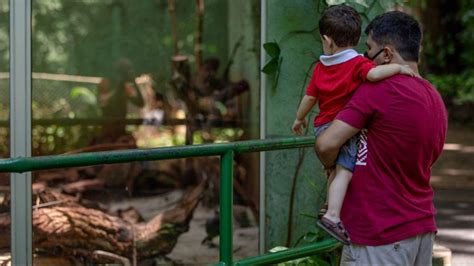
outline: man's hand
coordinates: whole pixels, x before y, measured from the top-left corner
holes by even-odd
[[[302,128],[306,128],[307,127],[307,123],[305,119],[295,119],[294,124],[293,122],[292,130],[294,134],[299,135],[303,135],[303,133]]]
[[[358,132],[361,130],[352,126],[341,120],[335,119],[332,123],[322,134],[317,137],[315,146],[315,150],[321,162],[325,168],[332,168],[335,164],[340,149],[344,144],[348,140]]]
[[[400,74],[402,74],[407,75],[412,77],[416,76],[416,73],[407,65],[400,65]]]

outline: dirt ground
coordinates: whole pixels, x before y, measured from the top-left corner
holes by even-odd
[[[171,265],[207,265],[219,262],[219,237],[215,237],[211,242],[216,246],[210,247],[206,244],[201,244],[202,240],[207,236],[205,226],[207,220],[215,217],[215,210],[207,208],[200,204],[195,210],[187,232],[180,236],[176,245],[172,252],[166,256],[171,262],[165,263]],[[176,190],[161,196],[148,197],[128,199],[118,202],[114,202],[110,209],[113,211],[119,209],[126,209],[129,207],[133,207],[147,220],[159,213],[171,208],[182,197],[182,191]],[[243,228],[239,226],[238,222],[234,221],[233,249],[234,259],[239,259],[254,256],[258,254],[258,227],[250,210],[244,208],[244,212],[249,216],[251,226]]]
[[[218,237],[214,238],[212,242],[216,244],[216,247],[211,247],[201,244],[201,241],[206,237],[205,224],[207,219],[214,217],[214,211],[200,206],[195,211],[194,216],[191,222],[189,231],[179,237],[178,242],[172,253],[170,253],[167,257],[178,264],[193,265],[217,263],[219,260],[219,249],[218,245],[219,241]],[[234,222],[233,247],[233,253],[234,259],[239,259],[258,255],[258,227],[254,226],[245,228],[239,228],[238,223]]]
[[[450,249],[452,253],[451,265],[473,265],[474,259],[474,152],[474,128],[461,125],[450,124],[446,143],[443,154],[433,167],[432,177],[431,181],[435,192],[435,206],[437,210],[437,214],[436,219],[439,230],[435,242]]]
[[[159,265],[165,264],[174,265],[207,265],[219,262],[219,236],[215,237],[212,241],[215,247],[210,247],[206,244],[201,244],[202,240],[207,236],[205,225],[207,220],[215,217],[216,213],[214,209],[206,208],[200,203],[194,212],[193,217],[189,225],[189,230],[180,236],[176,245],[172,252],[165,257],[171,261],[164,263],[163,259],[158,261]],[[183,191],[175,190],[159,196],[131,198],[111,202],[110,209],[113,212],[119,209],[135,208],[142,216],[145,220],[149,220],[156,215],[169,209],[173,208],[183,195]],[[251,227],[241,228],[238,222],[234,219],[233,251],[235,259],[250,257],[258,254],[258,227],[253,216],[249,208],[242,207],[238,208],[249,217]],[[234,215],[237,207],[234,206]]]

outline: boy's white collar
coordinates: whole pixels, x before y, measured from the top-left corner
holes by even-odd
[[[321,55],[320,57],[320,61],[322,64],[326,66],[330,66],[346,62],[360,55],[353,49],[347,49],[332,55]]]

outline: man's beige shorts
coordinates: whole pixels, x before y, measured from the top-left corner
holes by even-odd
[[[341,266],[377,265],[394,265],[409,266],[413,265],[420,266],[432,266],[432,253],[435,233],[429,233],[420,235],[394,243],[380,246],[372,246],[348,245],[344,246],[341,258]]]

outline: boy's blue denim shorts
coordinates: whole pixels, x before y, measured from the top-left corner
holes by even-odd
[[[336,160],[336,164],[337,164],[352,172],[353,172],[355,166],[357,153],[358,149],[358,141],[359,135],[357,134],[347,141],[340,149],[338,156]],[[315,128],[314,131],[316,138],[332,124],[330,122]]]

